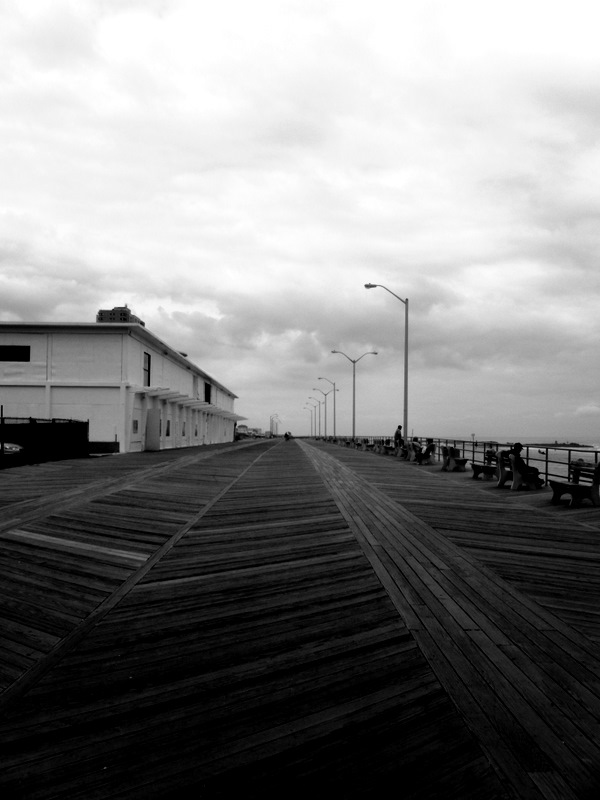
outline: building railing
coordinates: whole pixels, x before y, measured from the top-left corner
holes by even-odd
[[[59,418],[9,417],[4,416],[2,406],[0,406],[0,468],[28,463],[36,463],[88,456],[89,452],[89,422]],[[16,445],[17,449],[11,446]]]

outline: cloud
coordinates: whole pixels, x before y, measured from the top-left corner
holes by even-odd
[[[577,407],[573,412],[575,416],[595,416],[600,414],[600,406],[596,404],[591,404],[583,406]]]
[[[507,430],[525,418],[533,433],[569,439],[587,435],[593,416],[575,412],[595,402],[597,387],[594,371],[600,274],[595,263],[599,242],[597,42],[595,32],[600,13],[590,1],[487,4],[472,1],[415,3],[348,0],[197,3],[190,0],[100,0],[94,3],[5,2],[0,9],[0,167],[4,179],[0,208],[0,319],[92,321],[98,309],[128,303],[153,332],[191,357],[240,396],[238,410],[256,421],[277,410],[290,430],[306,423],[304,399],[320,373],[339,381],[339,420],[349,420],[350,366],[332,348],[356,355],[377,348],[379,356],[359,362],[357,384],[360,423],[374,433],[392,430],[401,414],[404,306],[382,289],[366,292],[364,282],[378,283],[410,301],[410,413],[419,432],[451,435],[487,425]]]

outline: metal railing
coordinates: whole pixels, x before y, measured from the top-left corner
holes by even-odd
[[[537,468],[546,482],[551,479],[568,480],[570,475],[569,465],[573,462],[581,460],[587,465],[596,465],[600,460],[600,449],[578,445],[556,444],[552,445],[543,443],[535,444],[523,444],[523,450],[521,454],[526,463]],[[462,457],[476,464],[486,464],[486,451],[509,451],[514,442],[478,441],[436,437],[431,437],[436,447],[434,460],[442,462],[442,447],[453,447],[459,450]],[[326,439],[333,443],[384,452],[386,447],[390,449],[394,444],[393,437],[368,436],[346,437],[334,437],[330,436]],[[418,437],[423,446],[427,437]]]

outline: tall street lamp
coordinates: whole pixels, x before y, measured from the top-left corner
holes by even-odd
[[[341,351],[333,350],[330,352],[343,355],[348,360],[352,363],[353,371],[353,382],[352,405],[352,439],[355,440],[355,381],[356,363],[362,359],[365,356],[369,354],[377,355],[377,351],[369,351],[363,354],[359,357],[355,359],[350,358],[349,356]]]
[[[408,429],[408,328],[409,302],[408,298],[403,299],[390,290],[385,286],[377,284],[368,283],[364,285],[366,289],[379,288],[383,288],[399,300],[404,304],[405,316],[404,354],[404,398],[403,425],[405,441],[408,441],[409,430]]]
[[[317,405],[312,403],[308,403],[309,406],[313,409],[314,417],[314,435],[316,438],[317,434],[317,428],[316,413]],[[318,399],[316,402],[319,403]]]
[[[310,436],[313,437],[313,408],[305,405],[304,410],[305,410],[309,411],[310,415]]]
[[[325,380],[329,382],[333,387],[333,434],[334,440],[336,437],[336,387],[336,383],[327,378],[323,377],[319,377],[318,380]]]
[[[324,396],[324,432],[325,440],[327,437],[327,396],[332,390],[327,391],[329,392],[324,392],[317,387],[313,387],[313,390],[318,391]]]
[[[318,404],[318,433],[319,439],[321,436],[321,405],[322,401],[312,396],[308,398],[311,399],[315,400]]]

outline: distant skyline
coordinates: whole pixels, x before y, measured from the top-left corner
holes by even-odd
[[[0,4],[0,321],[93,322],[98,309],[127,304],[150,330],[237,394],[236,410],[253,427],[268,429],[270,415],[278,413],[281,431],[310,432],[310,415],[303,407],[321,375],[337,383],[337,433],[351,434],[352,366],[334,348],[354,358],[375,349],[379,355],[362,359],[356,369],[356,429],[358,435],[391,435],[402,418],[403,304],[381,289],[365,290],[364,283],[382,284],[410,303],[408,428],[418,435],[484,439],[600,442],[599,342],[600,253],[600,8],[592,0],[503,2],[370,0],[220,0],[3,0]]]

